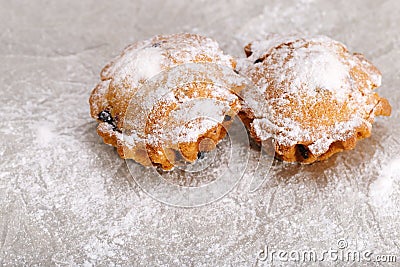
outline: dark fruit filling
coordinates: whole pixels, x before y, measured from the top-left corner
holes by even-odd
[[[204,159],[205,155],[205,152],[203,151],[199,151],[197,154],[197,158],[200,159]]]
[[[297,144],[298,150],[303,158],[306,159],[310,158],[309,157],[309,153],[307,149],[304,145],[299,144],[298,146]]]
[[[227,115],[225,115],[224,120],[225,121],[230,121],[231,120],[231,116]]]
[[[101,111],[98,115],[98,119],[102,121],[112,125],[114,130],[115,128],[116,130],[116,125],[114,120],[111,115],[111,114],[108,110],[105,110]]]

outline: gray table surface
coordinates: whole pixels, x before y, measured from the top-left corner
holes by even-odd
[[[319,253],[328,250],[371,252],[373,256],[394,254],[400,263],[400,126],[399,121],[400,93],[399,89],[400,73],[400,1],[371,1],[244,1],[92,1],[0,1],[0,8],[0,229],[0,265],[190,265],[248,266],[271,264],[271,257],[262,262],[259,258],[261,249],[301,252],[313,250]],[[227,196],[210,204],[195,208],[182,208],[164,204],[145,193],[131,176],[127,166],[112,147],[104,145],[96,133],[96,123],[89,116],[88,98],[99,77],[99,70],[127,44],[156,35],[177,32],[192,32],[204,34],[217,40],[226,52],[241,57],[243,44],[268,32],[325,34],[346,44],[350,50],[364,53],[383,72],[383,84],[377,91],[389,99],[394,109],[391,118],[377,118],[371,138],[361,141],[353,151],[341,153],[322,163],[304,166],[274,162],[266,180],[256,192],[249,192],[249,181],[255,177],[263,177],[263,170],[246,174]],[[365,260],[357,263],[329,259],[311,265],[371,265]],[[309,265],[309,262],[285,262],[284,254],[281,259],[274,259],[276,264]],[[254,157],[250,157],[250,165],[254,163]]]

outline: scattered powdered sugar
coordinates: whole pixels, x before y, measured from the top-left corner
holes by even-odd
[[[370,185],[369,190],[369,197],[371,202],[374,206],[381,207],[392,207],[393,203],[392,202],[392,196],[395,189],[399,187],[400,177],[400,159],[399,157],[392,160],[386,165],[382,168],[380,176]]]
[[[55,139],[56,135],[54,132],[53,126],[49,123],[45,121],[43,121],[33,125],[32,126],[36,131],[36,141],[40,146],[45,147],[51,144],[51,142]]]

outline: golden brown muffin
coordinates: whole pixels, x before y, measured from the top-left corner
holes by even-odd
[[[101,73],[101,81],[92,92],[90,99],[91,116],[99,121],[97,131],[105,143],[115,146],[121,157],[132,159],[146,166],[155,164],[168,171],[181,162],[194,162],[202,151],[210,151],[226,135],[226,129],[240,109],[240,101],[235,94],[243,88],[231,76],[236,75],[233,71],[236,63],[233,58],[222,53],[216,42],[208,38],[193,34],[175,34],[166,36],[157,36],[151,39],[134,43],[126,48],[121,55],[105,66]]]
[[[242,110],[240,114],[254,139],[259,142],[267,141],[272,139],[277,157],[285,161],[293,162],[310,163],[326,159],[335,153],[355,147],[357,140],[369,137],[375,116],[389,116],[391,112],[391,107],[388,101],[377,94],[373,90],[381,85],[381,74],[378,69],[367,60],[361,54],[349,52],[344,45],[325,36],[305,37],[293,35],[285,36],[270,34],[265,39],[249,43],[244,49],[247,57],[238,68],[240,73],[250,78],[259,89],[253,91],[250,86],[241,92],[244,101]]]

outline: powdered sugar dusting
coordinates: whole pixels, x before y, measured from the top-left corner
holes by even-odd
[[[328,90],[334,93],[334,96],[342,101],[346,98],[349,92],[346,82],[349,75],[349,66],[342,62],[335,51],[324,49],[320,46],[312,46],[308,47],[300,47],[294,51],[293,56],[286,64],[288,68],[287,72],[293,75],[291,78],[285,77],[283,79],[291,79],[290,89],[294,92],[298,92],[299,88],[306,87],[307,93],[315,97],[318,89]]]
[[[53,142],[56,137],[56,135],[54,132],[54,127],[50,124],[47,122],[43,121],[34,125],[36,130],[36,140],[39,145],[43,147],[45,147],[49,145]]]
[[[120,56],[115,59],[105,71],[105,76],[119,82],[129,79],[132,88],[140,86],[140,83],[154,76],[161,71],[185,63],[200,61],[214,61],[229,67],[231,63],[231,57],[222,53],[217,43],[211,39],[202,36],[191,34],[175,34],[173,35],[156,36],[151,39],[137,42],[127,47]]]
[[[145,49],[138,54],[135,61],[134,61],[127,65],[133,64],[133,69],[129,69],[129,74],[136,73],[138,80],[146,80],[158,74],[161,70],[162,54],[162,49],[155,47],[152,47]]]
[[[369,195],[371,203],[375,206],[382,208],[393,208],[394,203],[392,202],[393,196],[392,196],[394,191],[399,188],[400,184],[399,185],[400,179],[400,158],[397,157],[386,164],[381,171],[380,175],[370,186],[369,191]]]
[[[162,64],[164,60],[161,49],[157,47],[152,47],[150,46],[135,50],[131,50],[116,63],[115,70],[113,74],[114,80],[117,82],[121,82],[125,79],[128,79],[132,87],[137,87],[142,82],[152,77],[158,73],[162,70]]]
[[[313,142],[308,147],[311,152],[315,155],[321,154],[327,151],[332,143],[336,141],[344,141],[354,134],[354,128],[358,127],[365,124],[370,128],[372,127],[371,123],[355,115],[353,118],[345,122],[338,122],[329,127],[321,127],[317,128],[320,133],[319,138],[313,139],[312,135],[315,135],[315,129],[314,131],[310,129],[302,127],[299,123],[289,118],[282,118],[280,124],[285,126],[280,126],[272,122],[266,118],[255,118],[252,125],[257,135],[262,138],[263,141],[273,137],[277,143],[288,146],[292,146],[296,144],[301,140],[303,142]],[[284,133],[284,138],[280,135]]]
[[[171,112],[170,117],[171,123],[168,123],[162,131],[164,138],[158,138],[162,140],[167,136],[167,139],[171,140],[175,137],[176,142],[191,142],[196,141],[199,136],[222,122],[226,113],[230,110],[229,102],[214,100],[216,99],[204,98],[199,98],[197,99],[192,99],[180,105],[179,108]],[[179,125],[178,127],[174,127],[175,125]]]
[[[238,108],[238,98],[233,92],[235,86],[245,83],[245,79],[241,79],[229,68],[211,64],[187,64],[176,67],[153,78],[141,87],[131,102],[126,113],[125,124],[128,129],[124,134],[131,137],[124,138],[129,146],[133,147],[144,142],[155,145],[196,141],[199,136],[222,122],[225,116],[233,108]],[[148,121],[153,119],[154,114],[163,119],[154,121],[150,132],[146,132]],[[176,106],[169,111],[172,106]]]

